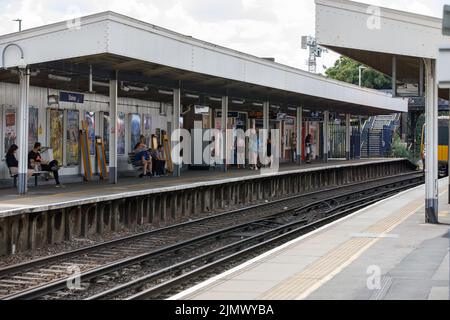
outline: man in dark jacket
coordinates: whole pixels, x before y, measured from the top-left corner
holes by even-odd
[[[36,166],[40,166],[41,171],[47,171],[52,173],[55,179],[57,188],[62,186],[59,180],[59,176],[58,171],[59,170],[58,163],[55,159],[49,163],[42,158],[40,154],[41,147],[41,143],[40,142],[36,142],[33,149],[29,152],[28,157],[28,168],[33,170]]]

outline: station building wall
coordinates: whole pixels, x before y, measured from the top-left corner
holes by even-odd
[[[52,95],[59,96],[59,90],[31,86],[29,94],[29,107],[37,109],[38,119],[38,140],[45,146],[51,146],[50,141],[50,109],[61,109],[64,117],[63,126],[63,150],[64,158],[63,162],[64,166],[60,172],[63,175],[77,175],[82,173],[81,165],[67,165],[66,157],[67,143],[67,110],[78,110],[79,114],[79,128],[81,128],[81,122],[85,117],[85,112],[93,112],[95,119],[95,134],[103,137],[103,124],[104,112],[109,112],[109,96],[91,93],[84,93],[84,104],[75,103],[61,102],[49,105],[49,101],[48,97]],[[125,150],[124,154],[118,156],[118,161],[119,171],[124,171],[132,169],[128,163],[128,154],[134,146],[131,146],[131,127],[130,123],[132,114],[139,114],[141,121],[141,132],[143,132],[144,116],[151,119],[150,134],[156,134],[157,130],[168,130],[168,122],[171,122],[171,115],[172,109],[171,104],[163,103],[161,108],[161,103],[156,101],[149,101],[130,98],[118,98],[118,110],[126,115],[124,120],[125,128]],[[16,125],[15,129],[17,133],[17,108],[19,104],[19,86],[16,84],[4,83],[0,82],[0,141],[0,179],[9,178],[9,172],[5,162],[3,161],[8,145],[12,141],[7,141],[7,130],[11,129],[10,125],[11,117],[11,109],[16,111]],[[95,161],[94,156],[92,156],[92,166],[94,167]],[[161,109],[164,110],[165,115],[160,113]]]

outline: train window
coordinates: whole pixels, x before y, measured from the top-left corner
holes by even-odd
[[[446,126],[439,125],[438,134],[438,144],[441,145],[448,145],[449,139],[449,132],[448,125]]]

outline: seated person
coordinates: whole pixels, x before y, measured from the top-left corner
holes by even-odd
[[[41,147],[41,143],[40,142],[36,142],[33,149],[28,153],[28,168],[33,170],[36,166],[40,166],[40,170],[50,172],[52,173],[54,178],[56,182],[56,186],[58,187],[62,187],[62,186],[59,180],[59,174],[58,172],[59,168],[57,160],[54,160],[50,162],[48,162],[43,159],[42,158],[40,154]]]
[[[18,173],[18,161],[16,158],[15,154],[18,150],[18,146],[14,144],[12,145],[11,145],[6,154],[6,162],[12,176],[13,175],[17,175]],[[34,171],[32,170],[28,170],[27,173],[28,178],[33,175]]]
[[[142,164],[143,168],[143,172],[139,177],[141,178],[145,176],[151,176],[152,168],[152,163],[150,155],[145,144],[143,140],[143,136],[141,136],[141,138],[140,142],[138,142],[133,151],[135,155],[134,161],[137,163],[139,162]]]
[[[165,160],[163,156],[163,149],[162,145],[158,145],[157,149],[152,152],[152,158],[154,159],[153,163],[154,167],[154,172],[156,176],[166,175],[165,174],[164,170],[165,166]]]

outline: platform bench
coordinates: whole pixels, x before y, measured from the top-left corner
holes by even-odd
[[[41,175],[46,177],[47,180],[48,178],[49,172],[45,171],[35,171],[32,175],[35,179],[35,186],[38,186],[38,179]],[[8,168],[9,170],[10,176],[13,180],[14,187],[16,188],[17,186],[18,173],[12,173],[10,168]]]

